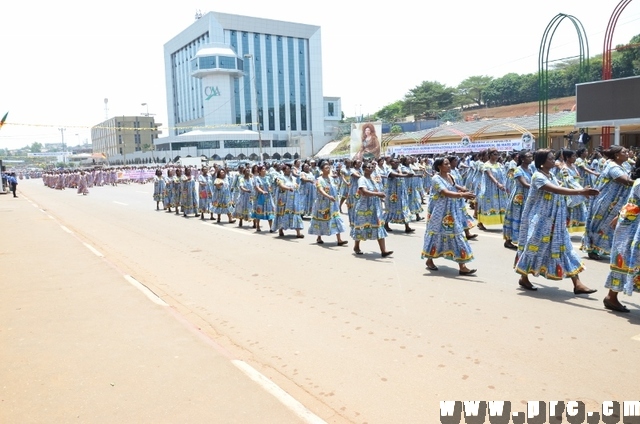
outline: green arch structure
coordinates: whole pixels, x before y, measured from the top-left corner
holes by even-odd
[[[548,132],[548,114],[549,92],[549,80],[548,71],[550,46],[556,31],[559,26],[565,19],[569,19],[574,26],[578,35],[579,45],[579,82],[586,82],[589,70],[589,53],[587,37],[582,23],[574,16],[561,13],[553,18],[549,23],[542,37],[539,53],[538,72],[539,121],[539,128],[538,137],[539,143],[549,145]],[[565,58],[559,60],[569,59],[571,58]]]

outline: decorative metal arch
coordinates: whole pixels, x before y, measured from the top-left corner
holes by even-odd
[[[505,126],[513,129],[520,132],[522,134],[529,133],[530,131],[523,127],[519,125],[511,123],[504,123],[496,122],[481,128],[471,135],[471,140],[475,140],[491,128],[499,126]]]
[[[461,136],[461,138],[468,137],[469,137],[467,134],[454,128],[440,127],[438,127],[428,132],[420,139],[419,144],[425,144],[431,137],[440,132],[447,131],[448,131]]]
[[[614,31],[618,20],[622,12],[632,0],[621,0],[616,7],[609,20],[606,31],[604,40],[603,53],[602,80],[610,80],[612,77],[612,44]],[[611,136],[613,131],[613,127],[602,127],[602,143],[604,148],[609,148],[611,143]]]
[[[548,134],[548,110],[549,82],[548,71],[550,46],[555,32],[564,19],[569,19],[573,24],[576,30],[579,41],[579,82],[585,82],[588,74],[589,62],[589,54],[588,43],[585,30],[582,24],[578,19],[571,15],[560,13],[553,18],[548,25],[543,35],[539,52],[538,83],[539,107],[539,123],[538,140],[549,145]]]

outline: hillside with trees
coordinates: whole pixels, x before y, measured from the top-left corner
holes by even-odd
[[[373,117],[387,123],[400,122],[405,116],[414,116],[418,119],[439,119],[445,121],[461,121],[463,111],[478,108],[490,108],[538,101],[538,73],[522,74],[510,73],[498,78],[480,75],[468,77],[456,87],[449,87],[436,81],[425,81],[409,91],[404,98],[386,106],[375,113]],[[559,62],[549,72],[549,99],[569,97],[575,95],[575,85],[581,81],[578,58]],[[640,76],[640,35],[635,35],[628,44],[617,46],[612,52],[612,79]],[[601,54],[589,59],[589,65],[582,83],[601,80],[603,59]]]

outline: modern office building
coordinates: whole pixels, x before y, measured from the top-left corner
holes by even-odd
[[[134,163],[133,160],[142,158],[145,151],[151,151],[158,136],[162,132],[157,129],[161,124],[156,123],[153,116],[116,116],[105,121],[91,128],[92,149],[93,153],[101,153],[109,160],[125,164],[130,163]]]
[[[156,150],[160,156],[164,150],[168,156],[205,156],[216,159],[244,159],[300,157],[311,156],[330,140],[337,122],[341,117],[340,98],[323,98],[322,72],[321,29],[316,26],[212,12],[208,12],[164,45],[169,136],[156,140]]]

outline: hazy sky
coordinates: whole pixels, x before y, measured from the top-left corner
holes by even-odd
[[[65,142],[73,146],[90,139],[90,127],[105,120],[104,99],[108,98],[109,117],[146,113],[145,101],[158,122],[167,123],[163,45],[193,22],[196,10],[238,14],[317,25],[322,27],[323,73],[324,96],[340,96],[346,116],[373,113],[386,105],[402,98],[412,88],[427,80],[455,86],[471,75],[486,75],[498,77],[510,72],[522,74],[537,72],[540,42],[548,23],[559,13],[575,16],[583,23],[589,43],[589,56],[601,55],[607,23],[619,1],[543,0],[525,2],[504,0],[425,2],[403,0],[381,3],[354,1],[245,0],[234,2],[115,0],[100,3],[63,0],[52,2],[21,0],[3,5],[0,15],[1,56],[0,67],[0,117],[9,110],[8,122],[0,131],[0,147],[17,148],[35,142],[60,142],[60,127],[66,127]],[[569,20],[565,20],[553,37],[551,59],[576,56],[579,50],[576,32]],[[640,1],[632,1],[619,18],[613,45],[627,43],[632,36],[640,33]]]

